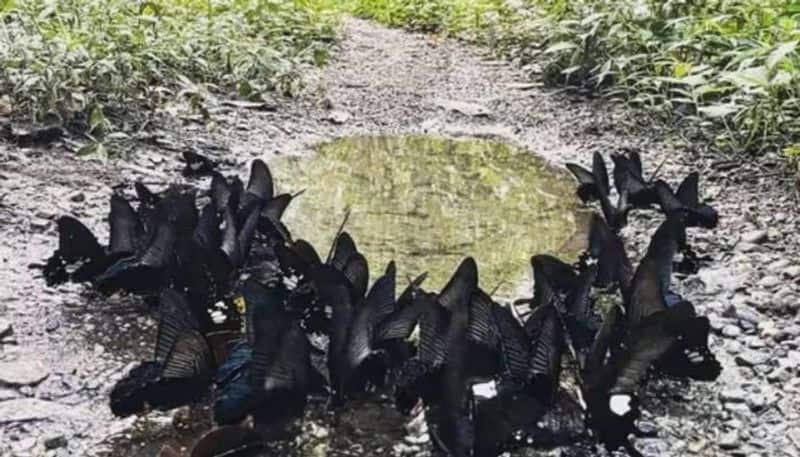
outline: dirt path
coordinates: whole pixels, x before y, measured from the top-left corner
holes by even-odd
[[[567,161],[588,162],[592,151],[611,152],[627,146],[642,150],[648,171],[665,161],[661,174],[673,183],[694,168],[703,172],[702,190],[722,215],[721,227],[713,233],[691,233],[692,244],[715,260],[700,274],[683,280],[679,287],[710,316],[715,332],[712,343],[725,369],[717,383],[686,388],[670,384],[658,392],[669,399],[649,401],[648,408],[657,413],[646,421],[661,433],[658,439],[641,440],[638,446],[649,455],[800,455],[800,324],[796,319],[800,274],[797,205],[792,188],[771,157],[727,171],[734,163],[707,153],[671,146],[660,132],[618,108],[600,102],[557,95],[527,82],[524,74],[459,43],[435,40],[352,20],[347,23],[340,56],[319,76],[320,94],[285,103],[275,112],[215,108],[216,129],[209,133],[202,124],[161,115],[153,123],[155,129],[128,145],[134,152],[107,165],[84,161],[59,146],[46,150],[15,149],[0,143],[0,272],[0,336],[7,321],[14,331],[0,342],[0,382],[22,384],[42,382],[32,387],[0,387],[0,455],[108,455],[108,437],[129,437],[134,419],[114,420],[106,406],[107,393],[128,364],[148,354],[153,328],[138,302],[108,301],[72,285],[49,291],[27,266],[44,258],[55,248],[54,218],[67,212],[91,223],[103,240],[109,186],[139,178],[156,184],[176,179],[179,153],[152,144],[200,147],[225,162],[228,169],[242,171],[253,157],[307,153],[310,146],[322,140],[354,134],[425,132],[445,135],[494,137],[521,145],[560,165]],[[659,220],[643,213],[623,233],[639,250]],[[168,428],[169,416],[155,416],[155,423]]]

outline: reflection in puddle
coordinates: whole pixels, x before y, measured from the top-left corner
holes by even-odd
[[[291,189],[306,189],[305,193],[294,201],[284,219],[295,237],[308,239],[324,256],[348,206],[352,212],[346,227],[367,257],[374,278],[392,258],[397,262],[400,277],[428,271],[427,289],[434,290],[441,286],[464,255],[474,255],[480,268],[482,286],[489,291],[502,282],[498,293],[501,297],[516,291],[515,285],[529,276],[529,258],[535,253],[553,253],[570,257],[576,250],[573,241],[580,219],[576,214],[572,180],[548,167],[533,154],[501,143],[483,140],[454,140],[417,136],[397,137],[354,137],[323,144],[313,157],[282,157],[269,162],[278,183],[291,183]]]

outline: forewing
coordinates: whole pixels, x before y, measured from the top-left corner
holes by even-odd
[[[132,254],[137,251],[137,246],[143,235],[143,229],[136,213],[128,201],[123,197],[117,194],[112,194],[110,204],[109,224],[110,228],[109,243],[109,252],[113,254]]]
[[[476,289],[478,284],[478,277],[477,266],[473,258],[469,257],[463,260],[449,281],[444,287],[438,297],[438,302],[446,309],[451,311],[458,307],[467,304],[471,300],[473,293]]]

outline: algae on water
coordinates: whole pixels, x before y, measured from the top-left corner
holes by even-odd
[[[533,154],[502,143],[485,140],[457,140],[420,136],[346,137],[321,145],[312,157],[280,157],[269,163],[279,183],[292,183],[289,191],[306,190],[291,205],[284,219],[293,236],[310,241],[324,257],[347,209],[352,211],[346,226],[367,258],[373,280],[391,259],[396,261],[400,279],[428,271],[427,289],[434,290],[442,286],[464,255],[472,255],[478,261],[481,287],[490,291],[502,282],[498,296],[513,294],[521,282],[530,276],[529,257],[540,252],[573,257],[576,250],[575,237],[582,218],[577,214],[572,180],[549,167]],[[397,286],[402,289],[406,283],[402,279]]]

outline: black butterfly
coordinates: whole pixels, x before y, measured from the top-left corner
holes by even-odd
[[[113,414],[122,417],[143,412],[149,408],[167,410],[199,401],[207,394],[214,368],[214,362],[211,350],[189,305],[182,294],[172,289],[166,289],[161,293],[159,301],[159,323],[154,357],[153,361],[144,362],[132,369],[125,377],[115,384],[110,395],[110,404]]]

